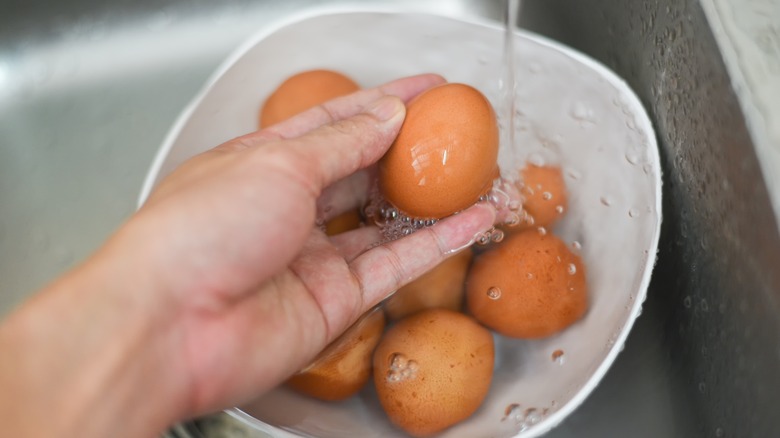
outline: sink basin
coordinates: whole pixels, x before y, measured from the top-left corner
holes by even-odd
[[[780,428],[780,417],[773,412],[780,403],[780,301],[780,236],[778,232],[778,139],[768,121],[777,119],[778,61],[777,26],[780,16],[774,0],[753,0],[749,7],[734,8],[738,0],[600,0],[593,2],[550,1],[525,3],[520,26],[556,39],[594,57],[622,76],[641,98],[656,126],[664,175],[664,219],[658,261],[644,309],[615,364],[584,404],[546,437],[604,437],[773,436]],[[133,210],[145,174],[170,125],[219,64],[242,40],[273,22],[322,1],[172,0],[167,2],[78,0],[66,2],[11,2],[0,16],[0,225],[0,316],[8,313],[19,301],[94,250]],[[409,10],[502,19],[501,2],[409,0],[391,2]],[[179,437],[265,436],[245,429],[228,415],[216,414],[174,427],[169,434]],[[389,1],[361,1],[360,5],[386,5]],[[753,53],[769,55],[745,61]]]

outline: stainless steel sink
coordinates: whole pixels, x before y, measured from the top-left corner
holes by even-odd
[[[780,36],[780,0],[594,0],[590,1],[530,0],[525,3],[520,25],[547,35],[599,59],[627,80],[641,97],[656,125],[665,175],[664,227],[657,267],[645,307],[619,359],[586,403],[548,437],[604,437],[776,436],[780,430],[780,372],[780,234]],[[87,255],[133,211],[142,179],[169,126],[215,68],[244,38],[282,17],[325,1],[173,0],[30,2],[0,0],[0,314],[6,314],[24,297]],[[502,1],[389,1],[352,1],[360,5],[382,5],[501,19]],[[174,428],[173,435],[211,437],[255,436],[226,415],[212,415]]]

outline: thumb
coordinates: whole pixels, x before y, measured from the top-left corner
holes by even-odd
[[[289,151],[302,163],[308,163],[309,178],[320,191],[334,182],[374,163],[382,157],[397,136],[406,113],[404,103],[396,96],[384,96],[367,105],[360,113],[351,117],[329,123],[313,130],[294,140],[288,145]]]

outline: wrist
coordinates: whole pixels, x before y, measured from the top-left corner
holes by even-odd
[[[156,286],[140,260],[133,260],[134,252],[114,250],[113,240],[88,261],[48,287],[8,318],[0,328],[0,348],[3,358],[0,368],[0,411],[10,414],[13,436],[155,436],[183,413],[174,410],[186,384],[166,374],[166,344],[163,337],[158,335],[164,328],[166,308],[162,293],[153,293]]]

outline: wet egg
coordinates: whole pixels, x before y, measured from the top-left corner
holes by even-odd
[[[362,220],[358,210],[349,210],[334,217],[325,224],[325,231],[328,236],[332,236],[359,228]]]
[[[280,84],[265,101],[261,108],[259,116],[259,127],[264,128],[285,120],[297,114],[334,98],[346,95],[356,91],[360,88],[352,79],[341,73],[329,70],[308,70],[293,75]]]
[[[543,338],[559,332],[577,321],[585,314],[588,304],[585,268],[580,258],[570,250],[564,242],[551,233],[542,234],[532,228],[509,236],[506,240],[476,257],[467,277],[466,288],[467,309],[479,322],[503,335],[519,338]]]
[[[494,361],[494,345],[491,333],[472,318],[463,314],[444,309],[432,309],[422,311],[401,320],[391,327],[382,338],[374,353],[374,382],[379,400],[389,419],[397,426],[413,436],[422,437],[437,433],[465,419],[475,412],[487,395],[492,377]]]
[[[432,88],[420,94],[407,105],[407,114],[398,136],[379,164],[379,178],[381,191],[385,198],[408,216],[418,218],[441,218],[462,210],[473,204],[492,187],[492,182],[497,173],[498,139],[498,129],[495,113],[490,103],[480,91],[468,85],[455,83],[449,83]]]
[[[538,227],[549,227],[563,217],[568,206],[567,192],[563,176],[560,168],[555,166],[538,166],[530,164],[521,170],[521,179],[518,183],[525,213],[525,220],[520,224],[520,228],[529,226]]]
[[[321,400],[336,401],[348,398],[362,389],[370,378],[372,367],[372,354],[381,337],[385,327],[385,316],[381,309],[375,308],[365,314],[339,337],[321,352],[310,365],[288,379],[287,386],[301,393]]]
[[[444,308],[456,311],[461,310],[464,291],[464,282],[469,265],[472,259],[472,251],[468,249],[450,257],[428,272],[414,281],[401,288],[384,302],[384,310],[390,320],[396,320],[425,309],[434,308]]]

